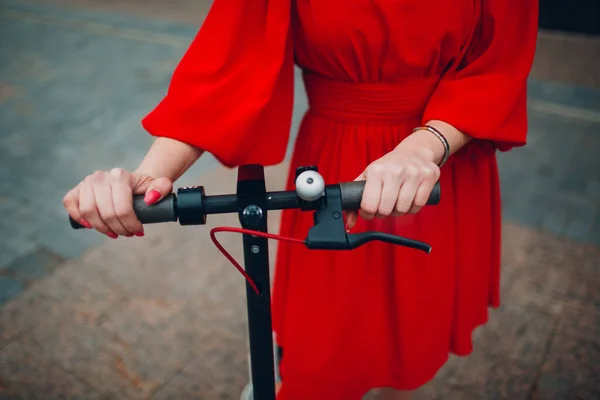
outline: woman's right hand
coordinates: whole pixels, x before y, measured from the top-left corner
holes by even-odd
[[[120,235],[129,237],[144,235],[143,226],[134,213],[133,204],[133,194],[145,194],[144,201],[149,205],[155,203],[171,192],[173,184],[169,178],[157,178],[147,175],[129,172],[119,168],[115,168],[110,171],[98,171],[88,176],[64,196],[63,203],[68,213],[74,220],[89,229],[94,229],[114,239]]]

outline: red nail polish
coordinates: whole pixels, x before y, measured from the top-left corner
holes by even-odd
[[[128,234],[124,236],[128,237],[132,237],[135,235],[131,233]]]
[[[113,232],[108,232],[110,233],[105,234],[109,237],[113,239],[117,239],[118,237],[118,235],[117,234]]]
[[[88,229],[92,229],[92,227],[90,223],[86,220],[84,219],[80,219],[79,222],[81,225]]]
[[[144,232],[137,232],[136,231],[135,236],[139,237],[143,237],[144,236]]]
[[[150,205],[156,202],[161,196],[160,192],[159,192],[156,190],[152,190],[146,194],[144,200],[146,204]]]

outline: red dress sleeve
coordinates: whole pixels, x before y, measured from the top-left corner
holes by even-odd
[[[538,25],[538,0],[482,0],[479,21],[463,57],[444,75],[424,112],[423,121],[439,120],[449,123],[461,131],[477,139],[491,140],[501,152],[525,144],[527,135],[527,111],[526,107],[527,87],[527,79],[532,66],[535,50]]]
[[[289,135],[293,102],[293,57],[290,27],[290,0],[216,0],[202,26],[174,72],[167,94],[157,107],[142,120],[142,125],[152,136],[173,138],[212,153],[224,166],[231,167],[247,164],[273,165],[282,161],[285,156]]]

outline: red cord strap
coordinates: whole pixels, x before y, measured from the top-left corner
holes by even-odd
[[[301,244],[305,244],[305,240],[288,237],[247,229],[232,227],[216,227],[210,230],[210,237],[214,244],[221,252],[233,265],[241,273],[257,295],[260,295],[260,290],[254,281],[243,268],[219,242],[216,238],[215,234],[219,232],[230,232],[246,234],[278,240]]]

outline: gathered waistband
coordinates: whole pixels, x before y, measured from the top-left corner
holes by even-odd
[[[435,78],[422,78],[394,84],[380,83],[356,83],[334,80],[312,73],[304,71],[303,76],[309,103],[309,112],[315,115],[338,120],[355,123],[399,123],[420,118],[439,80]]]

